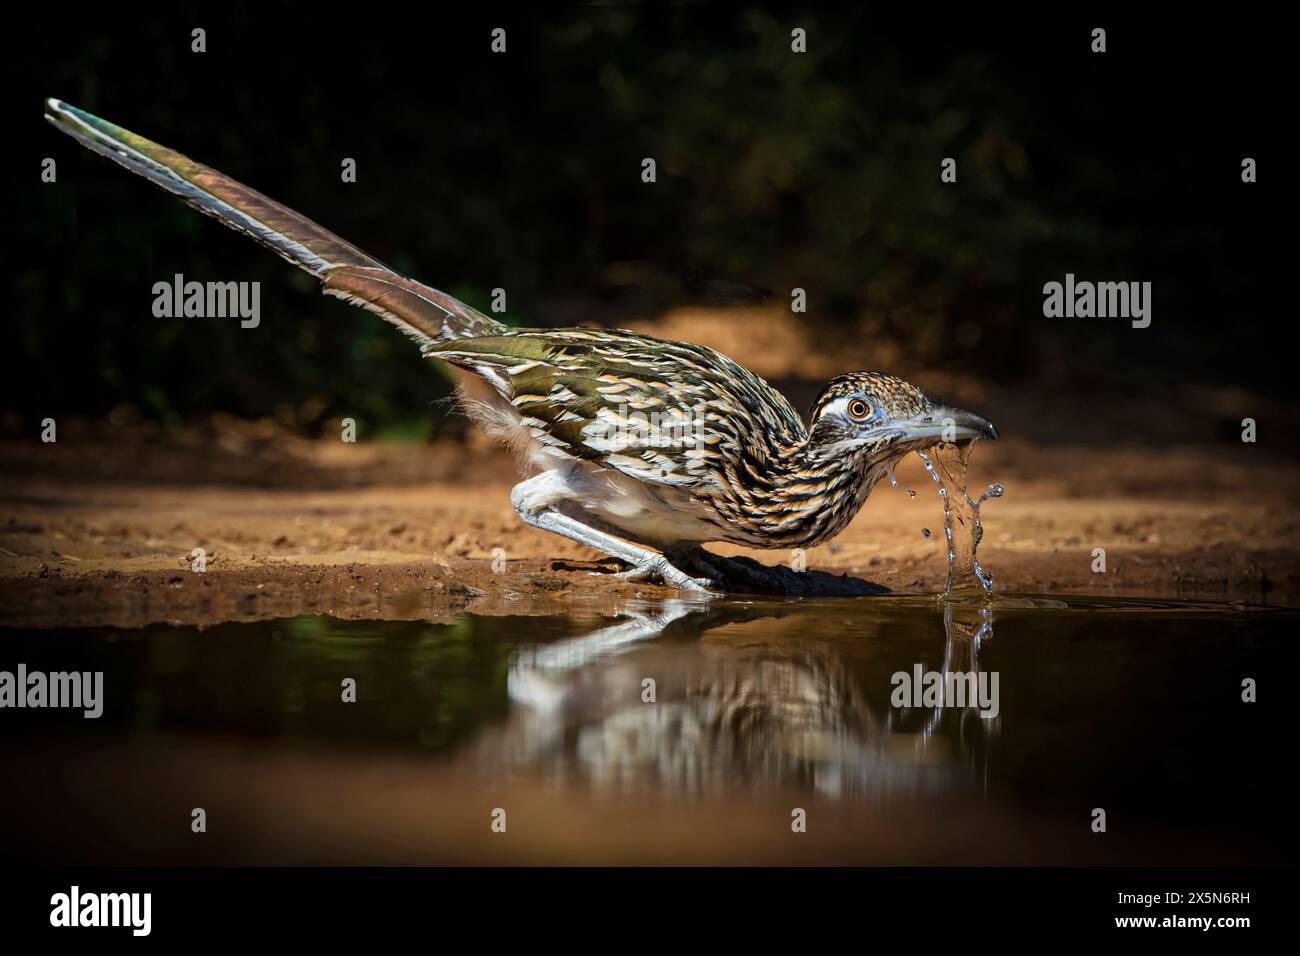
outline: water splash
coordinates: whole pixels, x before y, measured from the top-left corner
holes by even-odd
[[[967,492],[967,467],[974,442],[965,442],[960,444],[940,444],[926,451],[917,451],[927,471],[935,482],[943,502],[944,526],[948,557],[948,575],[945,588],[947,594],[978,589],[985,595],[992,594],[993,578],[979,563],[976,555],[983,533],[979,509],[987,499],[1000,497],[1006,492],[1002,484],[991,484],[976,501]]]
[[[892,486],[905,492],[911,498],[916,498],[916,492],[901,483],[895,476],[894,471],[893,464],[891,463],[886,465],[886,474]]]

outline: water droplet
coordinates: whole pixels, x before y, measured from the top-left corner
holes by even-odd
[[[967,468],[973,442],[959,446],[941,445],[917,453],[937,487],[943,505],[945,537],[947,541],[949,570],[946,586],[946,592],[969,587],[978,587],[986,593],[992,593],[993,577],[981,567],[975,555],[984,534],[980,518],[980,506],[986,499],[1001,497],[1005,490],[1002,484],[991,484],[977,502],[966,492]],[[922,532],[928,537],[928,529]]]
[[[891,463],[885,466],[886,474],[892,486],[905,492],[911,498],[916,498],[916,492],[902,484],[896,477],[894,473],[893,464]]]

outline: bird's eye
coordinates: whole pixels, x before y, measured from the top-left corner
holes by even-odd
[[[866,402],[860,399],[853,399],[848,406],[848,411],[851,417],[858,419],[864,419],[868,417],[870,409]]]

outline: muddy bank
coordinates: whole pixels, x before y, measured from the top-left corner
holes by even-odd
[[[11,442],[0,448],[0,600],[4,623],[16,625],[198,623],[310,613],[355,617],[440,619],[468,609],[485,614],[550,601],[583,601],[603,610],[635,597],[670,597],[669,589],[611,580],[614,564],[577,545],[523,525],[509,504],[513,461],[478,438],[424,445],[285,440],[260,423],[228,422],[213,434],[156,434],[123,438],[88,431],[54,446]],[[1296,473],[1289,463],[1230,458],[1217,448],[1145,449],[1041,447],[1011,440],[976,447],[970,486],[1005,483],[1008,495],[985,508],[986,535],[980,556],[1005,593],[1075,592],[1281,603],[1300,600],[1300,553],[1294,545]],[[841,538],[807,553],[808,568],[856,577],[899,591],[938,591],[945,577],[940,503],[915,458],[897,472],[916,498],[882,484]],[[748,554],[767,564],[789,564],[793,555],[718,546],[723,554]],[[203,549],[205,572],[193,571],[195,548]],[[1105,549],[1105,572],[1094,571],[1097,548]]]

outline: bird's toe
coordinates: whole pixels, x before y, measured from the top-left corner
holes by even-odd
[[[668,586],[695,592],[714,593],[715,583],[710,577],[694,577],[681,570],[663,556],[657,555],[623,571],[614,573],[613,577],[623,580],[635,582],[659,581]]]

